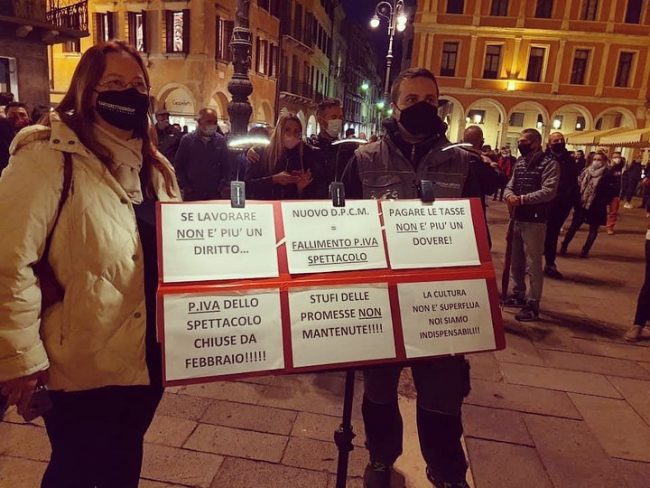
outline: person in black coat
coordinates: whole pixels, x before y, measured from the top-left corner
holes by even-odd
[[[607,207],[615,195],[615,184],[613,175],[607,166],[608,159],[604,152],[600,151],[594,154],[590,165],[586,167],[579,177],[581,206],[579,211],[575,213],[570,227],[561,246],[560,255],[566,255],[570,243],[581,225],[586,222],[589,226],[589,234],[579,257],[586,258],[597,237],[599,228],[607,223]]]
[[[264,150],[258,149],[254,150],[261,157],[255,162],[250,161],[245,176],[248,197],[252,199],[269,200],[304,199],[314,199],[327,198],[327,189],[329,182],[324,167],[320,151],[305,143],[302,139],[303,128],[299,118],[293,114],[289,113],[281,117],[271,137],[270,145]]]
[[[640,162],[635,159],[624,168],[621,179],[622,181],[621,198],[624,202],[624,208],[632,208],[631,202],[637,187],[642,177],[642,166]]]

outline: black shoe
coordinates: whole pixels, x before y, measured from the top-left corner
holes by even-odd
[[[561,280],[563,279],[563,275],[557,270],[556,266],[546,266],[544,269],[544,274],[549,277],[555,279]]]
[[[427,467],[426,471],[427,479],[432,483],[435,488],[470,488],[466,481],[464,480],[457,482],[448,482],[437,480],[431,473]]]
[[[536,304],[529,302],[515,315],[515,319],[521,322],[527,322],[534,321],[538,320],[539,316],[539,308]]]
[[[526,305],[526,300],[522,297],[518,295],[512,295],[508,297],[503,301],[503,306],[508,307],[522,307]]]
[[[390,482],[392,469],[391,465],[390,467],[378,462],[370,462],[365,469],[363,481],[364,483],[364,488],[390,488]]]

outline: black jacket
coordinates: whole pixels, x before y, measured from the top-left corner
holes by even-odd
[[[316,142],[311,146],[320,150],[324,168],[326,172],[325,177],[331,182],[340,178],[346,166],[352,157],[358,145],[352,144],[340,144],[332,145],[337,139],[330,139],[319,132]]]
[[[578,166],[570,154],[566,150],[558,155],[554,154],[549,148],[545,154],[558,162],[560,174],[556,198],[554,201],[554,206],[561,206],[566,207],[572,205],[576,197],[579,193],[578,178],[580,174]]]

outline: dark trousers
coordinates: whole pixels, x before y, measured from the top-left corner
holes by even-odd
[[[645,281],[641,288],[638,299],[634,323],[636,325],[645,326],[648,320],[650,320],[650,240],[646,238],[645,245],[646,266],[645,269]]]
[[[467,464],[461,444],[461,438],[463,431],[461,412],[463,399],[469,392],[469,364],[461,357],[451,357],[419,362],[411,367],[417,395],[417,417],[418,435],[422,454],[431,474],[440,481],[457,482],[465,479]],[[398,405],[397,388],[402,367],[396,366],[386,366],[364,370],[364,382],[365,390],[362,408],[366,437],[366,443],[372,461],[392,466],[402,452],[403,434],[402,420]]]
[[[545,260],[546,266],[553,267],[555,264],[559,236],[563,225],[572,209],[572,201],[565,204],[557,204],[552,207],[547,223],[544,250]]]
[[[582,207],[578,212],[574,212],[574,215],[570,227],[567,232],[562,244],[562,248],[566,249],[574,237],[577,231],[585,221],[586,216],[586,212]],[[582,253],[587,255],[594,243],[598,235],[599,225],[590,223],[588,236],[582,249]]]
[[[41,488],[138,488],[143,454],[143,438],[151,422],[163,392],[162,386],[112,386],[77,392],[50,391],[54,409],[44,416],[47,433],[52,447],[51,459],[42,481]]]

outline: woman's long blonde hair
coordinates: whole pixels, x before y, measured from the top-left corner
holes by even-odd
[[[106,65],[106,58],[109,53],[126,53],[133,57],[142,70],[147,87],[150,87],[149,75],[142,59],[136,50],[124,41],[112,40],[97,44],[89,48],[83,55],[73,74],[69,88],[56,110],[62,120],[75,132],[79,139],[105,166],[110,167],[113,157],[111,151],[107,148],[96,138],[93,128],[95,115],[92,99],[93,93],[96,87],[104,73]],[[164,178],[166,190],[169,195],[174,195],[174,176],[171,170],[157,158],[156,148],[151,139],[148,116],[134,131],[134,136],[143,139],[142,149],[144,180],[150,183],[145,190],[150,196],[154,194],[150,176],[154,168],[160,172]]]
[[[294,113],[288,113],[281,115],[271,135],[267,153],[266,162],[268,173],[272,175],[285,150],[283,136],[284,128],[289,121],[293,121],[298,124],[302,134],[303,128],[302,122]],[[299,145],[299,154],[301,169],[303,166],[304,144],[301,137]]]

